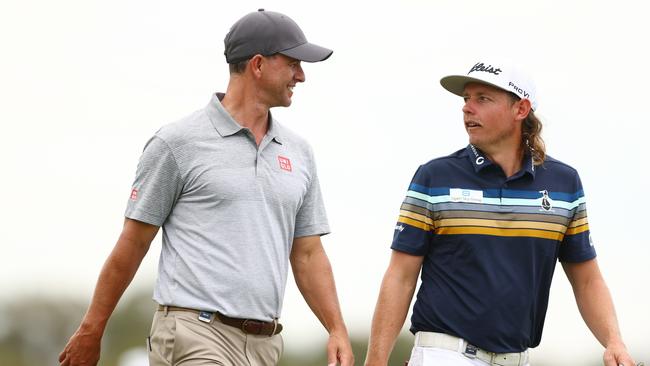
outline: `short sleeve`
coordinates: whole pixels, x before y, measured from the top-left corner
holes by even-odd
[[[147,142],[137,167],[136,174],[131,193],[127,206],[125,216],[132,219],[158,226],[162,226],[172,209],[182,190],[182,181],[176,161],[170,148],[161,138],[154,136]]]
[[[329,233],[330,231],[325,208],[319,183],[315,161],[310,148],[308,155],[311,168],[311,179],[302,203],[297,213],[295,222],[294,237],[300,237],[316,235],[324,235]]]
[[[399,215],[395,229],[391,248],[403,252],[414,255],[422,256],[427,253],[434,234],[433,218],[434,216],[432,204],[427,200],[429,191],[427,188],[430,184],[430,179],[424,168],[420,166],[413,177],[405,198],[401,206]]]
[[[573,214],[560,247],[559,254],[559,260],[563,262],[581,262],[596,258],[596,252],[592,242],[588,221],[585,197],[581,181],[576,172],[575,183],[575,189],[576,193],[572,205]]]

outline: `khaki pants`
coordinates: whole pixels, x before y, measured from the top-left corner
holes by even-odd
[[[280,335],[270,336],[246,334],[240,330],[222,323],[216,318],[210,323],[199,321],[196,312],[172,310],[167,312],[158,310],[154,316],[151,333],[147,341],[150,366],[173,366],[177,365],[188,366],[218,365],[225,366],[258,366],[277,365],[283,351],[283,342]]]

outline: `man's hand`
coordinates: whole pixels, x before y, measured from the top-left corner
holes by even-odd
[[[634,361],[628,353],[627,349],[623,343],[615,343],[608,346],[605,351],[603,356],[604,364],[606,366],[617,366],[621,365],[626,366],[634,366],[636,365]]]
[[[622,340],[611,295],[602,276],[596,258],[588,261],[575,263],[563,262],[562,265],[572,286],[579,310],[586,324],[598,340],[605,348],[603,359],[605,366],[635,366],[634,360],[630,356]]]
[[[95,332],[84,329],[82,324],[77,330],[70,339],[64,349],[59,356],[59,361],[61,366],[96,366],[100,358],[101,336],[101,332],[99,336]]]
[[[384,366],[388,365],[389,358],[397,338],[406,318],[417,283],[418,276],[422,267],[424,257],[411,255],[404,252],[393,250],[389,266],[383,279],[373,317],[365,364],[367,366]]]
[[[346,332],[339,334],[330,334],[327,346],[328,366],[334,366],[338,365],[345,366],[350,366],[354,365],[354,355],[352,351],[350,342]]]
[[[293,243],[290,260],[297,286],[312,311],[320,321],[330,335],[327,346],[328,366],[336,366],[337,362],[342,366],[353,366],[354,359],[346,327],[342,318],[330,262],[324,250],[319,236],[296,237]]]
[[[158,231],[159,227],[130,219],[125,219],[123,230],[113,250],[106,261],[100,273],[90,306],[79,327],[70,339],[59,357],[60,366],[96,366],[100,356],[101,339],[107,322],[122,294],[133,278],[153,239]]]

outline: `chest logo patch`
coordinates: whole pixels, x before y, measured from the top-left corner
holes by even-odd
[[[547,212],[552,211],[552,201],[548,195],[548,191],[547,190],[543,190],[538,192],[542,194],[541,207],[542,210]]]
[[[479,190],[473,190],[457,188],[450,188],[450,197],[452,202],[483,203],[483,191]]]
[[[286,171],[291,172],[292,170],[291,162],[290,159],[287,158],[282,156],[278,156],[279,165],[281,169]]]

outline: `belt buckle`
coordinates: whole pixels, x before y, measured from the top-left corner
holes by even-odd
[[[240,328],[243,332],[247,334],[249,333],[246,329],[246,327],[250,319],[244,319],[242,323],[241,324]]]
[[[263,334],[264,329],[264,325],[263,322],[253,319],[244,319],[243,323],[242,321],[241,329],[244,333],[249,334],[259,335]]]

